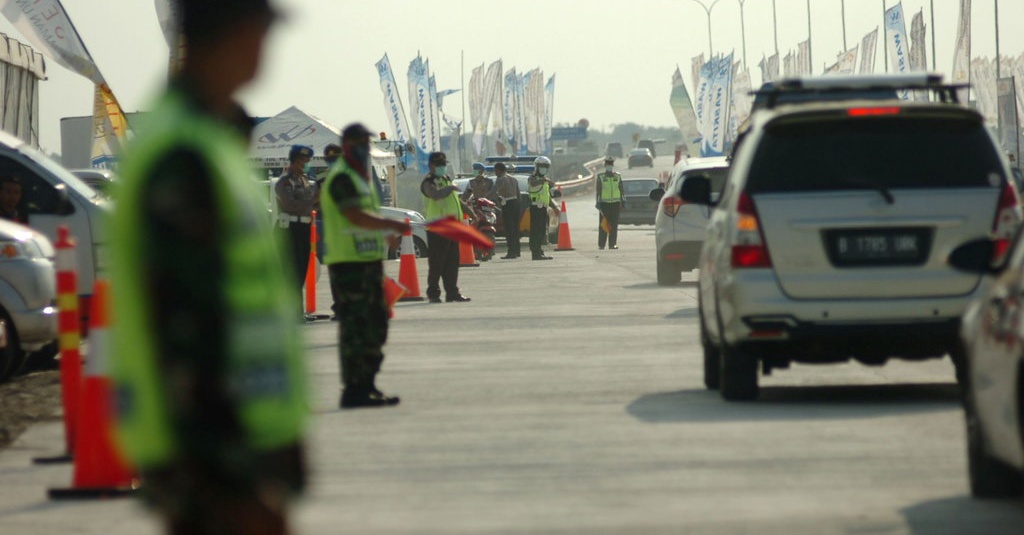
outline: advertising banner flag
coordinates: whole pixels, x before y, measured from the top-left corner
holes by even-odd
[[[555,77],[553,73],[545,85],[544,90],[545,98],[544,141],[547,154],[552,151],[551,140],[553,120],[554,99]]]
[[[375,65],[378,71],[385,109],[388,116],[389,125],[393,138],[403,144],[408,143],[412,138],[406,116],[392,68],[387,53]]]
[[[484,135],[482,123],[481,111],[483,98],[483,91],[484,63],[472,69],[469,84],[468,95],[469,119],[469,123],[472,129],[474,154],[478,156],[482,154],[482,147]]]
[[[791,50],[783,57],[783,75],[788,78],[793,77],[798,75],[798,70],[796,57]]]
[[[726,139],[728,134],[729,116],[731,105],[731,89],[733,66],[733,54],[708,62],[714,66],[711,70],[707,101],[709,104],[703,126],[703,137],[701,147],[701,156],[720,156],[724,154]]]
[[[703,64],[700,71],[697,81],[697,86],[695,106],[695,114],[697,122],[697,127],[701,137],[703,137],[709,108],[710,96],[710,90],[715,64],[714,59]]]
[[[862,38],[861,45],[861,58],[859,70],[859,74],[869,74],[874,72],[877,40],[878,36],[878,27],[868,33]]]
[[[411,115],[412,137],[417,149],[417,159],[419,172],[424,173],[428,172],[427,157],[432,148],[433,132],[433,122],[430,116],[430,92],[426,66],[421,57],[417,56],[410,64],[408,74],[409,93],[411,100]]]
[[[732,83],[732,109],[730,113],[731,131],[731,139],[735,139],[736,129],[748,119],[752,109],[753,100],[751,95],[752,87],[749,71],[746,67],[740,68],[737,62],[737,66],[734,70],[734,79]]]
[[[517,76],[515,89],[517,137],[518,146],[516,150],[517,154],[528,154],[528,135],[527,112],[527,102],[526,91],[527,73]]]
[[[37,49],[66,68],[91,80],[94,84],[102,85],[105,81],[71,21],[60,0],[9,0],[2,3],[0,10],[21,34]]]
[[[126,137],[128,126],[126,118],[117,100],[106,84],[95,85],[93,124],[93,140],[91,156],[91,167],[98,168],[112,169],[116,162],[115,155],[120,151],[122,142]]]
[[[971,61],[971,78],[974,98],[977,104],[977,111],[983,115],[987,124],[995,126],[997,117],[997,106],[994,69],[992,64],[988,58],[977,57]]]
[[[544,110],[538,108],[538,104],[542,102],[542,76],[539,69],[535,69],[529,71],[525,74],[523,79],[524,87],[525,105],[524,110],[526,126],[526,149],[533,154],[537,154],[541,152],[539,136],[540,132],[540,124],[538,120]]]
[[[428,77],[428,82],[430,109],[430,119],[432,122],[430,151],[437,151],[441,150],[441,143],[440,106],[436,86],[436,81],[434,75],[429,73],[429,59],[426,63]]]
[[[480,129],[474,132],[474,144],[479,143],[482,151],[484,139],[488,130],[489,123],[492,116],[494,108],[500,101],[501,96],[502,60],[496,60],[489,66],[482,80],[480,110]],[[479,135],[479,141],[476,139]]]
[[[797,75],[806,76],[812,74],[812,66],[810,62],[810,39],[798,43],[797,59],[796,60]]]
[[[678,66],[672,77],[672,89],[669,102],[683,136],[687,154],[694,155],[699,154],[700,133],[697,126],[697,120],[693,104],[685,86],[682,74]]]
[[[1000,138],[1003,149],[1019,158],[1020,152],[1020,127],[1018,116],[1015,82],[1014,76],[997,79],[998,119]]]
[[[911,25],[910,42],[910,68],[914,71],[923,71],[927,70],[927,58],[926,35],[927,26],[924,22],[923,9],[914,14]]]
[[[901,1],[885,11],[885,30],[889,53],[889,61],[893,73],[905,73],[910,72],[909,43]],[[898,94],[901,99],[906,100],[910,99],[909,91],[899,89]]]
[[[953,58],[953,66],[951,82],[955,84],[970,84],[971,64],[970,60],[971,48],[971,0],[960,0],[960,10],[957,34]],[[958,90],[959,101],[964,104],[968,104],[969,94],[969,89]]]
[[[768,67],[769,81],[773,81],[779,79],[780,75],[780,59],[777,53],[768,58]]]
[[[504,145],[508,147],[509,151],[514,153],[517,145],[516,140],[516,119],[515,112],[516,102],[515,89],[517,76],[515,68],[511,68],[504,74],[504,82],[502,90],[503,126],[504,132],[502,140]]]
[[[694,89],[699,88],[702,69],[705,63],[705,58],[703,52],[701,54],[692,58],[691,63],[691,73]]]

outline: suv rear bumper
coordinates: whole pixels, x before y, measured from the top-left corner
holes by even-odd
[[[956,342],[960,317],[972,295],[936,298],[795,300],[784,295],[779,288],[774,273],[769,269],[732,271],[732,277],[718,288],[718,307],[725,343],[750,350],[759,355],[823,362],[843,360],[851,358],[879,359],[887,356],[917,358],[943,355]]]

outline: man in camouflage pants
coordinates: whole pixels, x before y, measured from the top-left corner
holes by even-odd
[[[370,167],[370,131],[356,122],[342,132],[342,155],[328,173],[321,198],[325,232],[325,260],[328,265],[332,292],[336,296],[339,325],[339,356],[343,389],[339,405],[344,409],[398,405],[400,398],[387,396],[376,387],[375,379],[384,358],[382,348],[387,338],[389,313],[383,290],[383,261],[386,257],[388,232],[402,234],[410,230],[409,224],[380,216],[380,199],[371,182]]]

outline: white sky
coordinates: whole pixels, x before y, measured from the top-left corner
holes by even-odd
[[[466,84],[472,67],[503,58],[505,68],[529,69],[540,66],[546,77],[556,72],[554,122],[566,124],[586,117],[596,129],[630,121],[659,127],[676,124],[668,104],[671,76],[678,63],[689,85],[690,57],[707,51],[707,17],[694,0],[637,0],[630,2],[599,0],[377,0],[369,2],[334,0],[275,0],[291,17],[274,31],[260,80],[246,91],[243,100],[252,115],[270,116],[294,105],[339,127],[358,119],[375,130],[387,130],[386,116],[374,63],[388,52],[408,111],[405,71],[418,52],[428,59],[440,90],[461,87],[463,54]],[[153,0],[62,0],[65,7],[105,78],[126,111],[143,110],[165,78],[167,48],[156,20]],[[40,84],[41,143],[46,150],[59,152],[59,122],[62,117],[91,115],[93,90],[89,81],[48,60],[48,80]],[[934,2],[938,71],[951,71],[959,0],[902,0],[909,29],[912,14],[923,8],[928,29],[929,67],[931,63],[931,6]],[[819,73],[843,47],[840,0],[810,0],[813,62]],[[761,80],[756,62],[773,51],[772,0],[745,0],[746,44],[754,84]],[[711,13],[715,52],[735,50],[737,59],[742,57],[739,0],[719,0]],[[851,48],[868,32],[882,24],[883,6],[895,6],[896,0],[845,0],[847,41]],[[807,37],[807,0],[776,0],[781,55]],[[1024,51],[1024,0],[1000,0],[1000,52],[1017,55]],[[995,56],[994,0],[974,0],[972,56]],[[462,117],[459,93],[448,97],[448,114]],[[6,20],[0,17],[0,31],[27,42]],[[875,69],[881,71],[883,45],[879,41]]]

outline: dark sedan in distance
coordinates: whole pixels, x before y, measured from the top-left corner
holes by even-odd
[[[659,202],[650,200],[650,192],[660,186],[659,181],[654,178],[622,178],[624,196],[619,219],[620,224],[643,225],[654,225]]]
[[[631,169],[635,167],[645,166],[653,168],[653,156],[649,149],[643,148],[635,148],[630,151],[628,157],[628,168]]]

